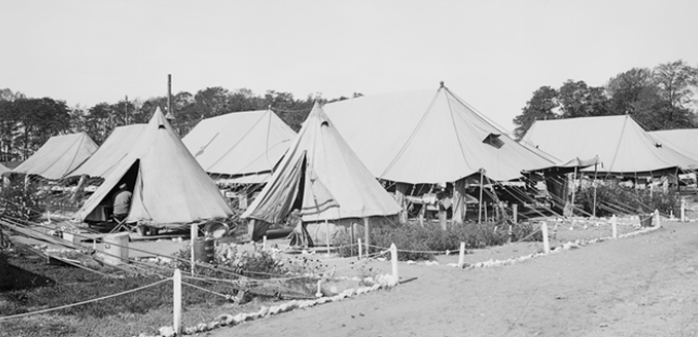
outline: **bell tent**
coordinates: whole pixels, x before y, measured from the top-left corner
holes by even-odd
[[[141,221],[158,224],[172,224],[192,222],[198,220],[229,217],[233,213],[216,186],[192,156],[175,133],[158,108],[145,128],[133,148],[106,178],[104,182],[86,202],[76,215],[77,219],[82,221],[101,204],[110,202],[113,194],[121,183],[125,183],[134,191],[127,222]]]
[[[99,148],[85,132],[72,134],[52,137],[36,152],[21,164],[14,169],[13,172],[34,175],[38,175],[45,178],[54,180],[63,178],[66,174],[72,171],[86,160]]]
[[[396,215],[400,211],[400,207],[389,193],[385,191],[348,145],[320,106],[316,103],[300,131],[280,162],[277,169],[261,192],[241,217],[260,220],[270,223],[278,223],[284,220],[294,209],[298,209],[304,222]]]
[[[595,168],[589,167],[587,171],[595,170],[606,175],[651,176],[663,175],[669,173],[674,173],[678,168],[685,169],[695,169],[698,164],[695,160],[683,155],[667,144],[663,144],[648,133],[629,115],[619,115],[615,116],[585,117],[553,120],[535,121],[521,141],[538,148],[558,158],[591,158],[598,156],[599,165]]]
[[[289,146],[296,133],[287,125],[271,110],[262,111],[235,112],[209,118],[203,120],[183,138],[183,142],[199,163],[214,179],[219,178],[229,179],[237,183],[260,183],[266,181],[271,175],[272,169]]]
[[[135,144],[141,135],[147,124],[134,124],[130,125],[117,127],[93,155],[75,170],[66,176],[77,176],[86,175],[92,177],[100,177],[104,178],[110,174],[134,147]]]

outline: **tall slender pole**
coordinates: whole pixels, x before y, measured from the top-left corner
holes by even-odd
[[[128,125],[129,124],[128,119],[128,97],[129,96],[125,95],[125,112],[124,121],[124,125]]]
[[[570,216],[574,216],[575,199],[576,189],[576,183],[577,167],[575,167],[573,172],[572,181],[572,188],[571,207],[571,212]]]
[[[593,201],[592,216],[595,217],[596,217],[596,212],[597,192],[597,168],[598,164],[594,164],[595,168],[593,186]]]
[[[171,105],[171,74],[168,74],[168,87],[167,106],[167,110],[168,114],[173,115]]]
[[[482,217],[482,213],[483,191],[483,181],[484,171],[482,168],[480,171],[480,183],[479,202],[478,220],[478,224],[482,223],[481,222]]]

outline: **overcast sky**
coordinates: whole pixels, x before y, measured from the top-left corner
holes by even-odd
[[[634,67],[649,67],[680,59],[698,67],[698,1],[588,1],[403,1],[323,1],[150,1],[3,1],[0,7],[0,29],[3,33],[0,51],[0,86],[34,97],[49,97],[88,107],[100,102],[116,103],[127,95],[132,100],[166,95],[168,73],[173,75],[173,92],[186,91],[193,93],[206,87],[221,86],[231,90],[248,88],[261,95],[268,89],[293,93],[297,99],[320,92],[324,98],[418,89],[437,89],[440,81],[474,107],[508,129],[514,129],[511,122],[539,86],[559,87],[566,79],[583,80],[593,86],[603,85],[610,77]]]

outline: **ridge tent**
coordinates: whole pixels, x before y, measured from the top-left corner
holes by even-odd
[[[261,192],[241,217],[260,220],[270,223],[280,223],[295,209],[299,209],[304,222],[396,215],[401,209],[391,195],[385,191],[344,140],[320,106],[316,103],[300,131],[280,162],[277,169]]]
[[[698,162],[681,154],[667,145],[663,145],[649,134],[629,115],[586,117],[539,121],[535,121],[521,141],[536,147],[558,158],[569,158],[573,157],[588,158],[598,156],[600,163],[597,168],[599,173],[618,175],[661,175],[678,168],[685,169],[692,169],[698,167]],[[585,171],[594,170],[588,167]]]
[[[698,142],[698,129],[675,129],[673,130],[661,130],[648,132],[651,136],[660,141],[662,145],[666,144],[667,145],[684,155],[698,161],[698,150],[695,146],[696,142]]]
[[[271,110],[230,113],[205,119],[200,122],[183,138],[183,142],[205,171],[215,178],[219,177],[228,178],[237,183],[262,183],[268,179],[274,166],[288,148],[296,133],[287,125]]]
[[[520,178],[522,170],[546,166],[552,164],[549,160],[515,142],[507,133],[471,107],[442,84],[440,89],[366,96],[327,104],[324,108],[348,143],[375,177],[409,184],[454,182],[467,177],[479,175],[481,169],[485,169],[485,175],[499,182]]]
[[[12,171],[18,173],[22,173],[41,176],[47,179],[60,179],[73,170],[86,160],[96,151],[98,147],[90,137],[84,132],[52,137],[30,157]]]
[[[126,183],[134,189],[130,210],[126,222],[142,221],[160,224],[183,223],[206,219],[230,217],[232,211],[213,182],[203,170],[182,143],[158,108],[133,147],[115,169],[107,176],[102,184],[76,214],[77,220],[83,221],[105,201],[110,204],[113,194],[121,183]]]
[[[1,175],[6,172],[10,172],[10,170],[6,167],[4,165],[0,164],[0,175]]]
[[[134,149],[134,145],[138,140],[147,124],[134,124],[132,125],[122,126],[115,128],[107,139],[93,155],[67,176],[76,176],[87,175],[93,177],[106,177],[112,172],[125,157],[128,153]]]

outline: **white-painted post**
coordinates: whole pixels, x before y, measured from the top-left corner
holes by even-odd
[[[177,336],[181,336],[182,318],[182,295],[181,272],[179,269],[175,269],[173,279],[173,328]]]
[[[661,225],[661,221],[659,212],[656,208],[654,214],[655,214],[655,218],[656,222],[655,227],[659,227]]]
[[[613,239],[617,239],[618,238],[617,225],[617,218],[614,214],[611,218],[612,234]]]
[[[541,228],[543,240],[544,250],[545,255],[550,253],[550,248],[548,234],[548,230],[547,223],[545,222],[541,222]]]
[[[192,224],[190,228],[191,248],[191,275],[194,276],[195,272],[195,242],[198,236],[198,228],[197,224]]]
[[[266,251],[267,247],[267,237],[265,234],[263,237],[263,246],[262,250],[265,251]]]
[[[682,198],[681,201],[680,218],[681,223],[686,221],[685,214],[685,199]]]
[[[465,247],[465,242],[461,242],[460,245],[459,257],[458,262],[458,268],[463,268],[464,263]]]
[[[358,241],[358,258],[361,259],[362,259],[362,242],[360,238],[356,241]]]
[[[317,290],[315,296],[319,298],[323,296],[321,289],[321,284],[322,280],[318,280],[317,283]]]
[[[513,222],[516,223],[518,222],[518,204],[514,204],[512,205],[513,217]]]
[[[396,283],[396,285],[399,280],[398,269],[398,254],[397,249],[394,243],[392,243],[390,247],[391,255],[392,275],[392,276]]]

